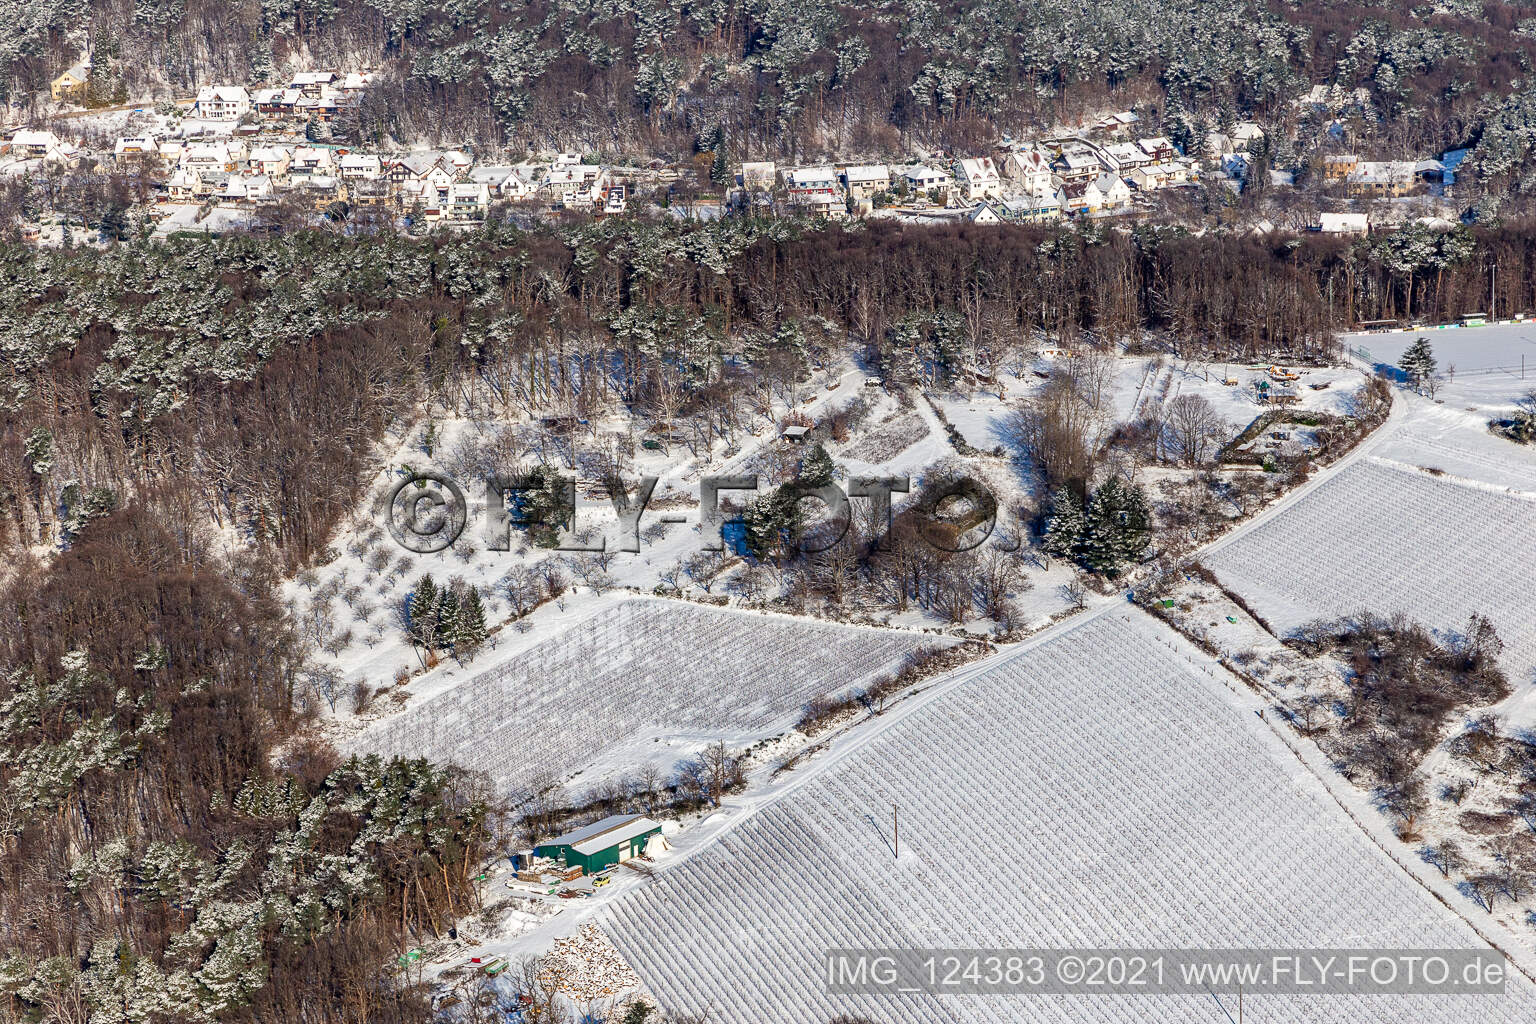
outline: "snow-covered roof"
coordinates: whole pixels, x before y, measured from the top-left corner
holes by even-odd
[[[998,171],[991,157],[981,157],[979,158],[962,158],[959,162],[960,173],[969,181],[988,180],[998,178]]]
[[[830,167],[811,167],[794,170],[790,174],[790,187],[802,187],[817,186],[835,182],[837,177],[836,172]]]
[[[30,148],[43,147],[52,147],[58,145],[60,140],[53,132],[46,130],[19,129],[11,136],[10,145]]]
[[[570,831],[538,845],[543,846],[570,846],[587,856],[624,841],[661,828],[660,824],[645,816],[617,814],[608,816],[590,824]]]
[[[862,165],[850,166],[845,169],[844,176],[849,183],[874,182],[883,182],[889,180],[889,170],[886,164],[878,164],[876,165]]]

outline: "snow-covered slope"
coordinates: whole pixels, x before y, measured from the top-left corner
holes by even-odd
[[[722,610],[671,600],[631,599],[605,607],[554,636],[355,735],[350,744],[360,751],[419,756],[488,772],[499,789],[510,792],[542,776],[557,780],[584,769],[586,782],[651,761],[666,766],[720,738],[734,748],[792,725],[805,702],[815,696],[844,692],[896,667],[910,651],[953,640],[914,632],[834,625],[780,616]]]
[[[901,1022],[1220,1022],[1228,1012],[1207,995],[1139,997],[830,997],[825,994],[824,951],[835,947],[1412,948],[1480,946],[1477,935],[1374,845],[1241,697],[1189,647],[1134,610],[1108,609],[1046,641],[997,658],[983,671],[965,670],[866,742],[835,752],[775,800],[616,902],[604,925],[662,1004],[732,1024],[827,1020],[840,1013]],[[1265,997],[1247,1004],[1256,1019],[1308,1022],[1514,1022],[1536,1014],[1532,990],[1521,980],[1502,997]],[[891,805],[901,806],[900,857],[893,856]]]

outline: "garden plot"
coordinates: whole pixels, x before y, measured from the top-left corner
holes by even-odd
[[[1536,659],[1536,623],[1530,616],[1529,585],[1536,567],[1536,497],[1471,482],[1453,482],[1403,465],[1370,458],[1350,466],[1288,509],[1203,559],[1229,589],[1241,594],[1281,636],[1315,617],[1333,618],[1366,610],[1389,615],[1400,611],[1444,635],[1463,628],[1474,611],[1492,619],[1506,645],[1502,661],[1518,694],[1529,690]]]
[[[839,1014],[908,1022],[1190,1022],[1228,1019],[1211,997],[828,997],[822,955],[829,948],[899,947],[1418,948],[1479,947],[1475,934],[1391,861],[1342,811],[1241,697],[1140,612],[1115,610],[997,662],[917,706],[867,742],[834,753],[799,785],[609,908],[604,928],[647,987],[672,1009],[710,1013],[725,1024],[827,1020]],[[1253,1018],[1326,1024],[1373,1020],[1494,1024],[1532,1019],[1536,1002],[1523,980],[1506,997],[1249,997]],[[900,806],[900,858],[893,857],[892,803]]]
[[[866,684],[920,647],[949,641],[906,632],[831,625],[706,608],[680,602],[640,599],[622,602],[464,682],[366,730],[353,741],[354,749],[388,755],[419,756],[487,772],[500,791],[511,792],[539,777],[563,778],[597,763],[626,771],[662,757],[662,768],[720,738],[733,745],[772,735],[793,722],[808,699]]]

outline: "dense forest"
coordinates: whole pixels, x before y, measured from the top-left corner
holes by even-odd
[[[746,394],[765,387],[789,394],[814,363],[848,351],[896,384],[936,387],[1054,342],[1252,359],[1328,360],[1337,328],[1362,318],[1455,316],[1486,305],[1496,274],[1499,314],[1536,307],[1536,233],[1518,227],[1438,233],[1415,227],[1367,238],[1192,236],[1173,229],[1091,232],[1014,228],[821,227],[776,219],[692,224],[627,219],[531,231],[500,223],[460,236],[354,238],[319,231],[74,250],[0,248],[0,543],[8,555],[0,658],[0,1021],[415,1020],[427,1009],[383,969],[401,948],[442,931],[474,902],[471,872],[495,846],[494,813],[482,780],[423,762],[344,761],[313,737],[293,698],[311,666],[273,592],[279,577],[325,558],[333,529],[360,499],[373,444],[428,404],[494,422],[622,409],[708,433],[723,429]]]
[[[712,151],[734,161],[755,156],[811,157],[824,152],[886,151],[913,144],[961,146],[1109,108],[1137,106],[1179,143],[1248,115],[1275,126],[1300,116],[1290,102],[1316,82],[1367,93],[1350,131],[1367,145],[1407,152],[1473,142],[1504,98],[1516,95],[1536,53],[1536,5],[1470,0],[1411,5],[1335,0],[1131,0],[1091,5],[1045,0],[1023,5],[996,0],[910,0],[845,2],[750,0],[495,3],[490,0],[265,0],[260,4],[180,0],[4,0],[0,9],[13,29],[0,44],[0,100],[34,103],[54,74],[86,55],[91,59],[93,96],[169,99],[213,81],[267,82],[298,66],[384,67],[384,79],[358,117],[342,129],[366,140],[444,139],[492,148],[578,146],[618,153]]]

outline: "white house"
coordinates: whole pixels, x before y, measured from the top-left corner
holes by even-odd
[[[1001,190],[1001,177],[994,160],[988,156],[978,158],[963,158],[957,162],[957,178],[967,198],[974,201],[998,195]]]
[[[763,161],[759,162],[743,162],[741,173],[742,187],[748,190],[771,191],[776,183],[777,173],[776,166],[773,161]]]
[[[1131,189],[1120,176],[1110,173],[1106,173],[1097,178],[1094,184],[1101,196],[1101,209],[1118,209],[1129,205],[1132,199]]]
[[[1113,169],[1124,175],[1134,168],[1150,164],[1155,161],[1135,142],[1124,141],[1104,146],[1104,154],[1113,165]]]
[[[195,107],[197,117],[205,120],[226,121],[237,121],[251,110],[251,96],[243,86],[204,86],[197,94]]]
[[[1047,222],[1059,220],[1063,212],[1063,200],[1059,190],[1054,187],[1049,187],[1040,193],[1011,196],[1004,201],[1004,208],[1011,218],[1027,222]]]
[[[1097,152],[1085,146],[1071,146],[1063,149],[1052,167],[1064,181],[1081,181],[1096,178],[1105,168]]]
[[[890,187],[890,169],[884,164],[850,166],[844,169],[843,177],[849,196],[856,200],[872,198],[876,193],[888,191]]]
[[[564,205],[595,201],[600,193],[605,171],[598,165],[564,163],[551,167],[545,176],[541,189],[552,203]]]
[[[280,177],[287,172],[291,158],[288,150],[280,146],[262,146],[252,150],[247,160],[247,166],[254,173],[270,177]]]
[[[158,147],[155,139],[147,135],[118,137],[114,145],[114,159],[119,165],[157,155]]]
[[[1003,169],[1007,176],[1026,192],[1032,195],[1039,195],[1051,188],[1053,175],[1049,159],[1038,150],[1030,149],[1010,152],[1004,160]]]
[[[62,142],[53,132],[47,130],[17,129],[6,145],[5,150],[14,157],[25,159],[45,158],[60,149]]]
[[[1364,213],[1321,213],[1320,218],[1319,230],[1324,233],[1347,234],[1366,234],[1369,229],[1369,216]]]
[[[1137,144],[1153,161],[1162,162],[1172,160],[1178,156],[1178,151],[1166,137],[1157,136],[1138,140]]]
[[[336,174],[336,168],[333,153],[330,149],[315,147],[299,147],[294,150],[289,164],[288,173],[290,177],[327,177]]]
[[[350,153],[341,158],[338,167],[339,176],[346,180],[375,180],[382,176],[382,164],[380,158],[374,154]]]
[[[1064,183],[1062,191],[1066,210],[1071,213],[1094,213],[1103,207],[1104,198],[1094,179],[1080,179]]]
[[[443,211],[447,218],[458,223],[470,223],[484,219],[489,206],[489,188],[484,182],[460,182],[451,185],[447,204]]]
[[[909,169],[903,174],[909,189],[915,192],[927,192],[933,190],[947,192],[953,184],[952,178],[947,172],[920,164]]]
[[[987,225],[994,225],[1002,223],[1002,219],[988,202],[983,201],[967,212],[966,217],[972,224]]]
[[[307,96],[316,99],[322,99],[331,97],[333,86],[337,78],[336,72],[311,72],[301,72],[294,75],[289,84],[289,88],[297,90]]]
[[[200,175],[195,171],[184,167],[177,170],[166,184],[167,196],[172,202],[186,202],[192,200],[205,190]]]
[[[790,172],[787,184],[791,198],[802,200],[812,196],[837,196],[840,192],[837,172],[833,168],[824,166],[797,169]]]
[[[203,174],[210,172],[234,172],[237,168],[238,159],[227,143],[193,143],[187,146],[181,156],[180,163],[182,167]]]

